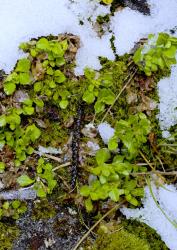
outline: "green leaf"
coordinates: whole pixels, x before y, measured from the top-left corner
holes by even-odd
[[[41,198],[45,198],[46,196],[46,191],[43,185],[44,184],[39,183],[41,182],[36,182],[34,186],[34,190],[36,190],[37,196]]]
[[[64,58],[62,57],[58,58],[57,58],[55,63],[57,67],[63,66],[66,62]]]
[[[61,41],[60,44],[63,50],[66,51],[68,48],[68,42],[66,38],[65,40]]]
[[[15,70],[17,71],[15,72],[25,72],[23,73],[28,72],[29,72],[31,64],[30,60],[26,58],[22,58],[24,59],[20,59],[17,64],[17,66]]]
[[[55,78],[55,82],[60,83],[64,82],[66,79],[65,75],[59,70],[56,70],[54,73]]]
[[[38,42],[37,40],[36,47],[37,49],[44,50],[44,51],[49,49],[49,41],[45,38],[41,38],[41,40],[40,38]]]
[[[40,137],[41,133],[40,129],[39,129],[33,124],[34,125],[29,125],[26,130],[26,134],[30,136],[31,141],[34,142]]]
[[[22,187],[28,186],[34,183],[34,179],[33,181],[28,175],[21,175],[21,176],[17,178],[17,183]]]
[[[2,209],[8,210],[10,206],[10,203],[7,201],[5,201],[2,206],[4,208]]]
[[[110,199],[116,202],[119,201],[119,192],[117,188],[112,189],[109,193],[109,197],[112,198]]]
[[[98,165],[100,165],[106,162],[110,159],[111,156],[109,150],[107,148],[103,148],[98,150],[97,149],[96,156],[96,160]]]
[[[176,54],[177,48],[176,46],[171,46],[170,48],[165,50],[164,52],[163,50],[163,55],[164,55],[169,58],[174,58]]]
[[[43,83],[41,82],[35,82],[34,87],[34,91],[36,92],[40,92],[41,91],[43,87]]]
[[[84,92],[84,94],[82,98],[87,104],[90,104],[94,102],[95,98],[95,97],[94,93],[87,90]]]
[[[138,206],[139,204],[137,199],[133,197],[129,194],[130,195],[126,195],[125,197],[128,202],[135,206]]]
[[[20,125],[21,121],[21,119],[19,115],[15,113],[13,113],[7,116],[6,117],[6,122],[10,124],[11,125],[16,125],[14,124],[19,125]]]
[[[47,74],[49,75],[53,75],[54,73],[53,69],[50,67],[47,69]]]
[[[114,93],[109,89],[104,89],[106,88],[102,89],[99,91],[98,100],[101,102],[103,102],[109,105],[113,104],[115,100],[115,98],[116,98]]]
[[[19,200],[15,200],[11,203],[13,208],[16,209],[20,207],[21,203]]]
[[[37,98],[36,98],[33,100],[36,105],[41,108],[45,107],[44,106],[44,103],[41,99]]]
[[[90,198],[89,198],[85,200],[85,206],[88,213],[92,211],[93,210],[93,206],[92,202]]]
[[[137,189],[133,189],[131,192],[132,195],[135,196],[143,197],[144,195],[144,188],[135,188]]]
[[[37,53],[36,49],[30,49],[30,54],[32,57],[36,57],[38,53]]]
[[[24,106],[23,109],[23,114],[26,115],[30,115],[34,114],[34,107]]]
[[[90,193],[90,189],[89,186],[85,186],[87,185],[83,186],[82,186],[80,190],[80,194],[85,197],[88,197]]]
[[[0,118],[0,127],[2,127],[6,126],[6,116],[5,115],[1,115]]]
[[[24,100],[23,103],[24,104],[26,104],[28,106],[32,106],[33,102],[31,99],[28,98]]]
[[[101,184],[105,184],[107,182],[107,178],[105,176],[101,175],[99,178]]]
[[[51,88],[55,88],[56,86],[55,82],[52,80],[50,81],[49,82],[49,87]]]
[[[84,74],[86,78],[90,80],[94,79],[96,74],[94,70],[87,68],[84,69]]]
[[[116,150],[118,147],[118,140],[116,136],[114,136],[109,140],[108,145],[109,150],[114,151],[112,150]]]
[[[5,141],[4,140],[0,140],[0,152],[2,150],[5,144]]]
[[[26,149],[26,153],[29,155],[30,155],[34,152],[34,148],[30,146]]]
[[[19,80],[20,84],[25,85],[31,84],[29,83],[31,82],[29,73],[20,73],[19,76]]]
[[[94,107],[96,114],[97,114],[104,111],[105,107],[105,104],[103,102],[97,101],[94,106]]]
[[[16,89],[16,84],[13,82],[5,82],[4,85],[4,92],[8,95],[12,95]]]
[[[3,173],[5,169],[5,167],[6,167],[4,162],[0,162],[0,173]]]
[[[59,104],[59,105],[61,109],[66,109],[69,103],[68,100],[64,100],[64,99],[60,101]]]

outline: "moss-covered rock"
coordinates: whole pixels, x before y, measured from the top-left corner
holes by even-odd
[[[141,239],[137,236],[123,229],[119,229],[116,231],[111,233],[105,234],[104,234],[97,239],[95,244],[92,249],[93,250],[103,250],[101,249],[108,250],[126,250],[124,249],[131,250],[149,250],[151,249],[149,245],[145,240]]]
[[[9,223],[8,224],[6,223],[0,222],[0,250],[5,250],[9,249],[8,250],[12,249],[12,245],[14,240],[18,237],[19,233],[19,229],[16,226]]]

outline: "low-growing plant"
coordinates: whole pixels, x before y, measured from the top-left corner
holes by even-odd
[[[16,89],[16,85],[20,84],[23,85],[27,85],[31,84],[31,79],[30,70],[31,64],[30,60],[26,58],[23,58],[19,60],[15,69],[10,75],[8,75],[4,82],[4,92],[8,95],[12,95]]]
[[[18,184],[22,187],[27,187],[25,186],[33,185],[34,190],[36,190],[37,196],[43,198],[44,196],[45,198],[47,194],[51,194],[53,190],[57,184],[57,181],[53,178],[55,177],[52,164],[48,163],[45,162],[43,158],[41,158],[38,160],[38,164],[36,168],[36,175],[34,179],[32,179],[27,175],[25,174],[20,176],[17,180]]]
[[[3,173],[6,167],[5,163],[4,162],[0,162],[0,174]]]
[[[122,149],[121,147],[121,152],[125,155],[126,159],[130,160],[134,158],[138,155],[139,151],[139,150],[144,143],[146,143],[147,139],[147,135],[148,135],[151,129],[150,122],[144,113],[139,113],[135,115],[130,115],[128,120],[127,121],[123,120],[120,120],[116,123],[114,136],[109,140],[108,146],[110,150],[115,150],[118,148],[118,144],[120,141],[123,145]]]
[[[176,64],[176,57],[175,59],[177,48],[177,38],[169,35],[165,33],[159,33],[158,35],[150,34],[147,41],[144,46],[139,48],[135,53],[133,57],[134,62],[138,65],[139,69],[144,72],[148,76],[149,76],[154,72],[158,71],[159,69],[163,70],[164,69],[170,69],[171,65]]]
[[[31,145],[40,137],[41,133],[40,129],[35,126],[37,125],[34,124],[27,126],[25,129],[19,126],[19,124],[18,124],[11,123],[10,126],[10,130],[5,128],[4,129],[0,131],[0,142],[3,146],[6,144],[12,148],[15,152],[15,158],[16,158],[15,162],[16,166],[19,166],[21,161],[23,161],[26,159],[27,155],[31,155],[33,153],[34,149]],[[21,121],[19,120],[18,119],[19,122],[18,123]],[[13,128],[12,125],[13,124]]]
[[[117,155],[112,157],[110,152],[107,148],[103,148],[98,150],[96,154],[96,160],[97,166],[89,169],[90,173],[97,177],[88,185],[82,186],[80,190],[81,195],[87,198],[85,201],[85,205],[88,212],[92,211],[93,207],[92,201],[105,200],[109,198],[114,202],[118,202],[120,199],[120,197],[124,197],[129,203],[137,207],[139,204],[137,197],[143,197],[144,193],[143,188],[138,187],[137,178],[133,178],[130,173],[135,173],[139,171],[146,171],[146,168],[137,166],[125,160],[125,156]]]
[[[86,86],[87,86],[84,92],[82,99],[88,104],[96,103],[94,105],[95,112],[98,113],[102,112],[105,110],[105,106],[107,105],[111,105],[113,104],[115,99],[115,95],[110,88],[111,87],[113,83],[112,74],[107,72],[105,73],[100,74],[97,72],[96,72],[93,70],[86,68],[84,72],[84,74],[86,78]]]
[[[2,201],[0,205],[0,219],[2,219],[4,217],[10,217],[14,219],[18,219],[20,216],[21,215],[26,212],[27,208],[26,203],[27,202],[16,200],[12,201]]]

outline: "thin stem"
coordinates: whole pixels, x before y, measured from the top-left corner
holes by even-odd
[[[49,159],[52,159],[53,160],[61,163],[62,161],[62,159],[58,157],[45,153],[45,154],[40,155]],[[38,151],[34,151],[34,153],[39,155],[39,152]]]
[[[140,150],[140,154],[145,161],[150,167],[151,169],[155,171],[154,167],[152,165],[141,151]]]
[[[172,175],[177,175],[177,171],[166,172],[156,171],[152,171],[148,172],[143,172],[131,173],[129,174],[133,176],[142,175],[146,175],[157,174],[169,176]]]
[[[71,162],[67,162],[67,163],[62,164],[52,169],[54,170],[52,170],[53,172],[64,167],[70,166],[71,164]]]
[[[111,209],[103,216],[88,230],[86,234],[84,234],[84,235],[79,241],[73,249],[73,250],[77,250],[80,245],[87,237],[98,225],[101,221],[114,211],[118,209],[123,203],[123,202],[121,203],[116,205]]]
[[[108,109],[103,118],[101,122],[102,123],[105,119],[112,108],[123,92],[127,87],[133,78],[137,71],[136,69],[133,74],[131,76],[128,81],[123,87],[116,97],[113,103]]]

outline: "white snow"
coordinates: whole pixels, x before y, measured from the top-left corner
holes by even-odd
[[[148,186],[145,189],[145,196],[143,200],[143,207],[139,209],[131,209],[125,208],[121,209],[121,211],[128,219],[130,218],[137,219],[145,223],[156,230],[159,235],[160,235],[162,239],[171,250],[176,250],[177,248],[177,226],[175,229],[175,226],[171,224],[161,211],[157,206],[154,201],[152,197]],[[171,185],[166,185],[163,187],[158,188],[155,186],[153,186],[153,192],[160,206],[171,221],[177,222],[177,190],[175,186]]]
[[[100,149],[100,146],[98,145],[99,144],[93,141],[88,141],[87,144],[87,146],[90,150],[89,155],[90,155],[94,156],[96,153],[96,151]]]
[[[104,122],[105,123],[100,123],[98,126],[98,131],[102,139],[105,144],[109,144],[108,143],[111,138],[112,137],[113,137],[115,131],[108,123]]]
[[[121,55],[128,53],[141,38],[147,37],[149,33],[168,32],[177,25],[177,0],[147,0],[151,6],[151,16],[145,16],[136,11],[126,8],[116,13],[111,19],[111,27],[112,33],[106,33],[100,38],[94,29],[94,23],[98,15],[110,13],[109,6],[101,6],[97,0],[36,0],[0,0],[0,68],[4,69],[8,73],[12,70],[17,60],[25,55],[18,50],[19,43],[35,38],[51,34],[56,35],[62,33],[71,33],[80,37],[81,41],[81,46],[76,56],[76,66],[75,73],[82,74],[83,70],[86,66],[99,70],[101,66],[98,59],[99,56],[103,56],[113,60],[114,56],[110,46],[110,39],[113,33],[115,36],[115,44],[117,53]],[[132,210],[124,208],[122,211],[127,217],[139,218],[158,232],[171,250],[177,250],[177,230],[169,222],[155,204],[150,194],[148,187],[145,188],[146,195],[143,201],[144,208]],[[172,67],[172,74],[170,78],[166,78],[161,80],[158,85],[160,100],[159,108],[160,112],[158,117],[160,121],[161,128],[165,131],[164,135],[168,136],[168,129],[173,125],[177,123],[177,90],[177,66]],[[160,205],[171,220],[177,220],[177,191],[175,187],[166,185],[171,192],[161,188],[154,187],[153,190]],[[114,129],[107,123],[101,123],[98,127],[99,134],[106,145],[109,140],[114,134]],[[39,150],[43,152],[55,153],[58,152],[50,148],[40,148]],[[80,20],[85,23],[80,25]]]
[[[111,26],[114,34],[115,34],[115,45],[117,53],[121,55],[125,53],[129,53],[134,46],[140,39],[148,36],[148,34],[152,33],[156,34],[160,32],[165,32],[169,33],[169,31],[177,26],[177,20],[176,22],[177,12],[177,0],[149,0],[148,2],[151,7],[151,16],[146,16],[136,11],[126,8],[122,11],[116,13],[111,22]],[[158,87],[160,100],[159,109],[159,113],[158,117],[160,122],[160,126],[162,130],[167,130],[173,125],[177,124],[177,66],[174,66],[172,70],[172,74],[170,78],[163,79],[159,82]]]
[[[129,53],[134,46],[136,42],[137,42],[142,38],[147,37],[151,33],[165,32],[169,32],[170,29],[174,28],[177,24],[176,18],[177,16],[177,0],[149,0],[148,2],[151,7],[151,16],[146,16],[138,12],[127,7],[120,12],[120,11],[116,13],[111,22],[111,26],[112,30],[115,35],[115,45],[117,53],[121,55],[125,53]]]
[[[97,15],[109,13],[109,7],[101,7],[97,1],[93,0],[76,1],[73,3],[69,0],[49,0],[26,0],[24,4],[24,0],[13,0],[15,1],[7,0],[0,0],[0,33],[1,31],[0,40],[0,68],[4,69],[8,74],[13,68],[17,59],[23,55],[23,54],[19,52],[18,47],[21,42],[27,41],[32,38],[36,38],[40,36],[45,36],[51,34],[56,35],[60,33],[71,33],[80,37],[81,41],[81,47],[78,52],[77,59],[76,74],[83,74],[83,68],[87,66],[97,69],[101,67],[97,56],[104,56],[110,59],[115,59],[111,49],[109,40],[111,36],[110,34],[106,34],[100,39],[91,24],[87,19],[92,13],[92,20],[94,21]],[[84,20],[84,25],[79,24],[80,19]]]
[[[62,152],[63,151],[59,148],[58,150],[58,148],[50,147],[44,147],[40,145],[39,146],[38,148],[39,152],[38,150],[39,155],[42,155],[47,153],[50,154],[61,154]]]
[[[160,111],[158,116],[160,123],[161,129],[163,130],[167,130],[172,126],[176,124],[177,124],[177,67],[176,65],[172,67],[172,72],[170,77],[162,79],[158,84],[158,88],[160,100],[159,109]]]

